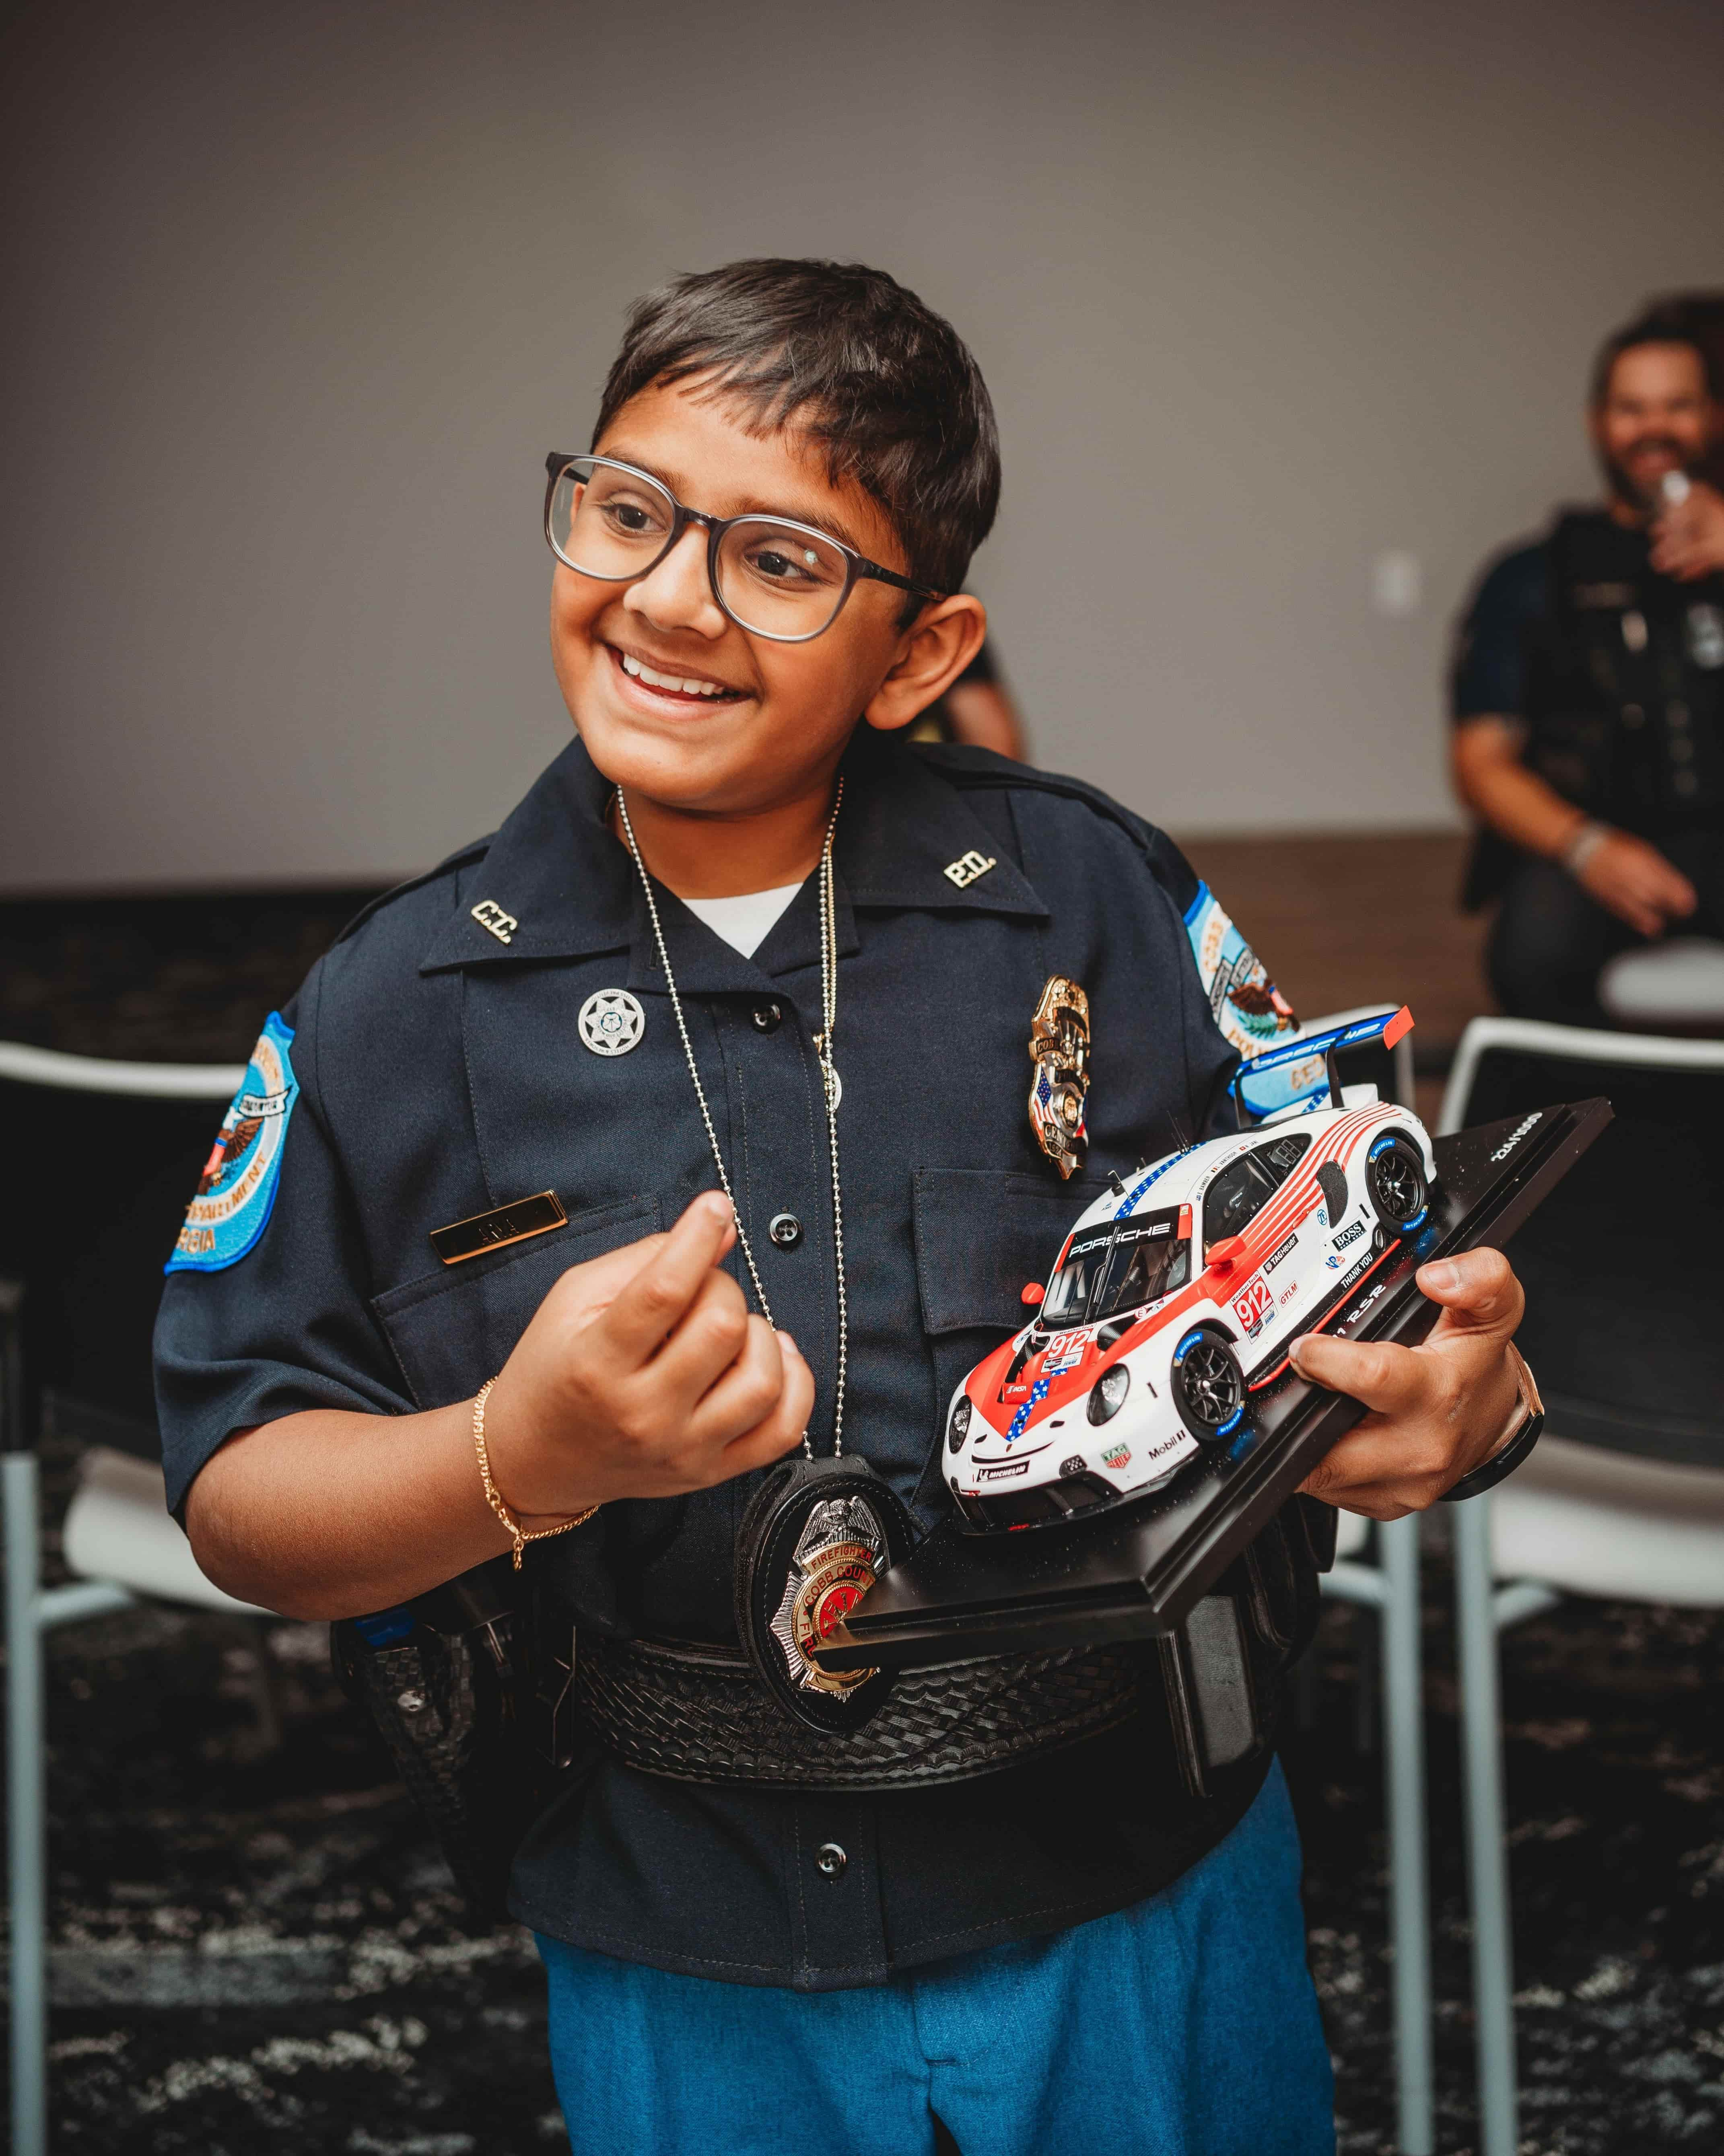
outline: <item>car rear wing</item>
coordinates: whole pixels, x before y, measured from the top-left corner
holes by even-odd
[[[1361,1050],[1387,1054],[1412,1029],[1414,1021],[1405,1005],[1315,1033],[1303,1034],[1240,1064],[1229,1086],[1238,1108],[1240,1127],[1321,1106],[1346,1106],[1344,1068]]]

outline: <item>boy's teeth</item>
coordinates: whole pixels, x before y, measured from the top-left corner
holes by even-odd
[[[723,685],[690,677],[677,677],[658,672],[625,654],[620,655],[624,671],[651,685],[661,686],[689,694],[713,696],[726,693]]]

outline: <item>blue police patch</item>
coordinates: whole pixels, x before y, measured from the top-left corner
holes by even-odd
[[[1201,883],[1183,918],[1197,968],[1217,1025],[1228,1042],[1247,1057],[1257,1055],[1297,1029],[1297,1017],[1269,978],[1263,965],[1207,886]]]
[[[225,1269],[244,1257],[256,1244],[268,1222],[275,1197],[288,1123],[300,1091],[289,1054],[295,1034],[276,1013],[270,1013],[250,1060],[241,1089],[227,1111],[165,1270]]]

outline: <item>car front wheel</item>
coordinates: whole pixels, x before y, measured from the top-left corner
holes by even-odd
[[[1176,1349],[1170,1373],[1173,1397],[1186,1430],[1202,1443],[1212,1444],[1229,1439],[1244,1419],[1246,1393],[1243,1369],[1231,1345],[1215,1332],[1201,1327],[1186,1335]]]

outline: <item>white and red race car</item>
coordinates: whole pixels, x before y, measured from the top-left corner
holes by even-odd
[[[1055,1522],[1153,1491],[1212,1448],[1232,1445],[1248,1426],[1253,1399],[1284,1375],[1292,1339],[1333,1320],[1396,1249],[1425,1228],[1436,1169],[1428,1135],[1410,1110],[1376,1098],[1374,1087],[1342,1088],[1334,1051],[1378,1042],[1390,1048],[1413,1024],[1405,1009],[1290,1043],[1242,1067],[1234,1090],[1247,1099],[1253,1075],[1280,1083],[1303,1057],[1315,1081],[1313,1097],[1257,1127],[1166,1156],[1086,1209],[1066,1240],[1044,1289],[1024,1291],[1039,1309],[1028,1326],[970,1372],[948,1405],[944,1473],[965,1524],[975,1529],[1015,1528]]]

